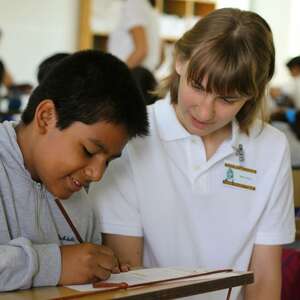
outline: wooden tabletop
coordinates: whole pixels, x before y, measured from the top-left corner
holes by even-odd
[[[223,289],[249,284],[254,282],[254,277],[252,272],[236,272],[237,276],[228,277],[209,280],[201,279],[194,279],[187,281],[176,282],[160,284],[155,284],[143,287],[129,289],[127,290],[109,291],[100,293],[90,292],[85,293],[76,291],[65,287],[51,287],[35,288],[23,291],[0,293],[1,300],[33,300],[56,299],[61,299],[65,300],[70,299],[89,299],[93,300],[120,299],[128,299],[132,300],[139,299],[147,300],[158,299],[171,299],[200,294]]]

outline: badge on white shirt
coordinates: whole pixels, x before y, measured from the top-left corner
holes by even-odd
[[[257,171],[253,169],[247,168],[243,166],[237,165],[234,164],[229,162],[225,162],[225,179],[223,180],[223,184],[224,184],[236,187],[255,191],[256,189],[256,177]]]

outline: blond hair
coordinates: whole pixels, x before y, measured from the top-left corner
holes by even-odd
[[[183,35],[175,44],[175,58],[188,63],[187,76],[187,80],[199,83],[206,77],[207,81],[206,91],[222,95],[226,95],[235,94],[247,99],[249,99],[238,113],[236,117],[242,131],[247,132],[249,128],[255,119],[260,116],[262,120],[266,120],[265,105],[264,98],[267,84],[273,76],[275,61],[275,51],[271,29],[265,20],[257,14],[253,12],[230,8],[225,8],[214,11],[198,21],[194,27]],[[172,74],[162,81],[157,91],[158,96],[162,96],[170,89],[172,103],[176,104],[178,91],[179,77],[174,67]]]

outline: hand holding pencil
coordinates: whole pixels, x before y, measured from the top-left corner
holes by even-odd
[[[111,273],[116,273],[120,272],[118,261],[111,250],[107,247],[89,243],[80,243],[82,244],[60,246],[62,265],[61,276],[59,281],[59,285],[78,284],[89,283],[101,280],[105,280],[109,278]]]

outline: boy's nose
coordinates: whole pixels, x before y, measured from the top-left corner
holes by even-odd
[[[85,175],[88,179],[90,181],[99,181],[102,177],[105,171],[106,167],[105,163],[98,163],[95,162],[91,163],[86,167],[84,171],[85,171]]]

